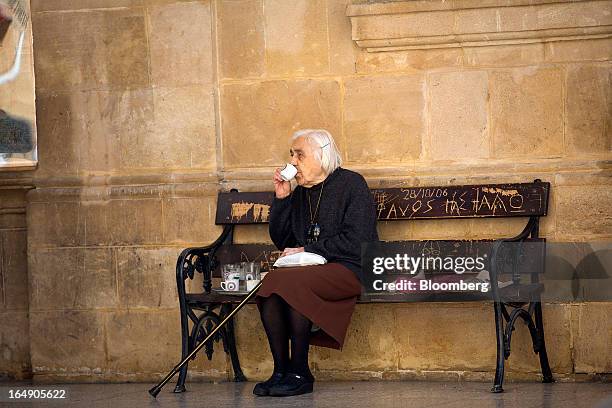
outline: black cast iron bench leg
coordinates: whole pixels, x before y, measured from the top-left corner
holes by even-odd
[[[494,393],[499,393],[503,392],[504,367],[505,361],[505,352],[504,341],[505,337],[503,325],[504,319],[502,311],[502,303],[498,301],[494,301],[495,321],[496,328],[497,350],[497,360],[495,377],[494,381],[494,385],[490,391]]]
[[[191,351],[189,348],[190,341],[190,337],[187,312],[186,310],[181,310],[181,325],[182,343],[182,347],[181,360],[188,356]],[[179,377],[173,393],[181,393],[186,391],[185,383],[187,375],[188,369],[188,363],[183,366],[179,372]]]
[[[223,339],[227,342],[226,347],[230,355],[234,377],[234,382],[244,382],[248,380],[243,373],[241,368],[236,346],[234,320],[232,317],[227,323],[225,329],[226,333],[226,337]],[[228,315],[232,310],[234,306],[228,305],[223,307],[222,315]]]
[[[537,348],[536,352],[538,353],[542,372],[543,378],[542,382],[547,383],[551,383],[555,381],[552,374],[548,359],[545,343],[543,323],[542,314],[542,309],[541,302],[538,301],[535,305],[535,311],[534,309],[535,319],[535,323],[538,335],[538,340]]]

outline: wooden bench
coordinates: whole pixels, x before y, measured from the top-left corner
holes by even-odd
[[[442,243],[451,244],[454,250],[468,254],[492,252],[490,267],[492,296],[474,296],[471,300],[492,301],[496,326],[497,360],[493,392],[503,392],[504,362],[510,355],[510,342],[515,323],[519,318],[527,324],[532,338],[534,351],[539,356],[544,383],[553,381],[545,347],[540,296],[542,288],[538,276],[543,270],[543,255],[521,255],[521,259],[530,261],[528,268],[517,268],[517,256],[501,257],[502,245],[513,243],[545,242],[539,235],[539,217],[546,216],[550,184],[539,180],[529,183],[372,189],[379,222],[425,219],[529,217],[523,231],[511,238],[500,240],[414,241],[399,241],[388,245],[421,246]],[[185,249],[178,258],[176,272],[181,318],[182,342],[182,357],[186,357],[241,300],[241,296],[220,294],[212,290],[213,278],[221,277],[220,264],[244,261],[256,261],[261,263],[263,271],[268,269],[280,252],[271,244],[234,244],[233,234],[236,226],[246,224],[264,224],[268,222],[269,211],[273,196],[273,192],[240,192],[233,190],[218,193],[216,224],[224,226],[222,233],[209,246]],[[214,342],[222,342],[225,352],[230,355],[235,381],[246,381],[237,354],[233,320],[229,322],[204,348],[208,360],[212,358]],[[380,296],[364,293],[357,302],[362,303],[407,301],[406,294],[381,294]],[[199,293],[186,293],[186,278],[193,279],[196,273],[203,273],[203,291]],[[183,392],[188,368],[186,364],[181,371],[174,392]],[[496,283],[502,274],[510,274],[511,284],[500,289]],[[430,301],[448,301],[445,297],[429,297],[419,300]],[[510,268],[504,268],[505,259],[511,259]],[[531,278],[527,283],[520,277],[526,274]]]

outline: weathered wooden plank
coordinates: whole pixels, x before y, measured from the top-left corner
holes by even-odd
[[[270,207],[274,197],[274,192],[223,192],[218,195],[216,218],[216,225],[227,224],[255,224],[268,222]]]
[[[216,257],[220,265],[229,263],[250,262],[259,262],[261,266],[261,271],[268,271],[281,254],[274,245],[268,244],[233,244],[231,245],[224,245],[220,247],[216,254]],[[213,272],[213,276],[217,277],[221,276],[220,268],[218,268]]]
[[[546,216],[550,183],[529,183],[422,187],[372,189],[378,220],[389,221],[412,219],[464,218],[534,216]],[[216,224],[247,224],[268,223],[269,213],[273,198],[273,192],[228,192],[219,194],[217,207]]]
[[[377,216],[379,220],[450,218],[510,217],[521,216],[545,216],[547,211],[549,183],[523,183],[515,184],[470,185],[437,187],[392,188],[372,190],[377,208]]]
[[[490,279],[492,249],[495,240],[424,240],[422,241],[406,241],[380,242],[364,244],[362,254],[362,277],[363,289],[361,300],[373,302],[432,301],[450,301],[491,299],[490,284],[488,293],[471,290],[463,292],[420,290],[420,282],[453,283],[487,283]],[[524,242],[504,243],[498,252],[496,260],[498,279],[510,282],[514,275],[523,283],[530,283],[533,276],[544,273],[545,239],[529,239]],[[401,281],[403,286],[398,289],[385,289],[385,284],[396,284]]]

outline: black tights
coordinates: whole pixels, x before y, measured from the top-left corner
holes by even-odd
[[[308,364],[309,341],[312,324],[309,320],[290,306],[278,295],[274,294],[260,298],[259,308],[261,317],[268,339],[274,362],[274,372],[290,372],[307,376],[311,375]],[[291,342],[291,358],[289,358],[289,338]]]

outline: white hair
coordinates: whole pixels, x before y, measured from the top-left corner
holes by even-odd
[[[312,146],[315,158],[320,164],[324,172],[328,175],[342,165],[342,160],[340,152],[330,132],[324,129],[302,129],[293,133],[291,140],[293,141],[301,137],[306,138],[307,142]]]

